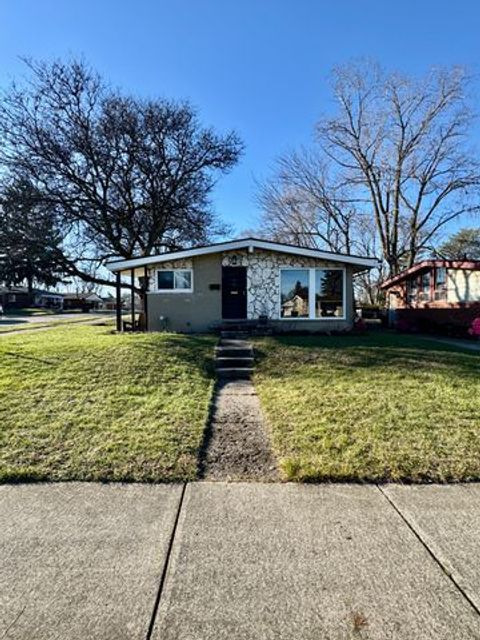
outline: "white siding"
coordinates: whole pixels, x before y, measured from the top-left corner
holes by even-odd
[[[447,274],[447,282],[448,292],[447,299],[449,303],[468,302],[480,302],[480,271],[455,269],[449,268]]]

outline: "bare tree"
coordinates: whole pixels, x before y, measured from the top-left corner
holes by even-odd
[[[335,68],[333,72],[333,89],[337,110],[333,117],[322,117],[316,127],[315,147],[313,152],[292,153],[280,159],[273,180],[261,186],[259,199],[263,210],[263,228],[304,230],[324,246],[354,251],[363,243],[365,226],[372,228],[389,275],[396,274],[402,267],[412,265],[424,251],[429,250],[445,225],[463,215],[479,212],[480,165],[467,143],[472,114],[467,95],[469,81],[463,69],[434,70],[419,80],[395,73],[387,74],[373,62],[361,62]],[[296,202],[290,216],[287,208],[278,213],[277,202]]]
[[[277,160],[275,179],[260,185],[258,201],[263,211],[263,232],[279,240],[288,238],[297,243],[313,247],[323,246],[335,251],[351,251],[354,234],[352,228],[356,215],[355,202],[346,188],[331,179],[328,173],[328,167],[319,154],[312,150],[301,150],[282,157]]]
[[[243,146],[235,134],[219,135],[211,129],[201,127],[194,109],[188,104],[162,100],[141,100],[110,89],[102,79],[83,62],[74,61],[69,63],[55,62],[51,64],[28,62],[30,76],[27,83],[12,86],[0,100],[0,165],[4,173],[24,175],[61,218],[65,229],[65,241],[62,248],[63,267],[66,273],[90,281],[106,283],[96,272],[81,267],[89,262],[103,262],[114,255],[127,258],[204,242],[223,229],[211,211],[209,199],[217,174],[228,171],[237,162]]]

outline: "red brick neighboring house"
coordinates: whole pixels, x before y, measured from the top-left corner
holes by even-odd
[[[386,292],[391,324],[406,330],[428,331],[459,335],[465,335],[474,318],[480,317],[480,261],[424,260],[382,283],[380,288]]]

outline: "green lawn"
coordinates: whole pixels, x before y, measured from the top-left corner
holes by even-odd
[[[259,355],[255,381],[270,430],[274,449],[286,478],[299,481],[334,480],[383,480],[454,481],[480,478],[480,355],[414,337],[380,333],[359,337],[293,337],[259,339],[256,344]]]
[[[114,334],[109,327],[70,326],[0,338],[0,481],[36,479],[61,480],[170,481],[196,478],[197,453],[201,443],[213,381],[212,363],[214,339],[209,337],[192,337],[169,334]]]

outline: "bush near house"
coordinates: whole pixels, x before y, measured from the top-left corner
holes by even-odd
[[[469,337],[469,328],[472,322],[480,314],[480,303],[469,306],[461,306],[441,309],[435,308],[401,309],[396,310],[396,328],[400,331],[425,333],[443,335],[454,337],[465,338]]]
[[[1,337],[0,345],[0,481],[41,480],[168,481],[194,479],[196,475],[198,450],[201,444],[213,381],[212,356],[214,339],[206,336],[192,337],[168,334],[115,334],[106,327],[74,327],[71,326]]]
[[[480,478],[480,355],[417,337],[386,333],[352,337],[284,337],[259,339],[256,346],[260,356],[254,381],[269,425],[274,450],[286,479],[305,481],[356,480],[460,481]]]
[[[474,338],[480,338],[480,316],[473,320],[471,326],[469,330],[469,334]]]

